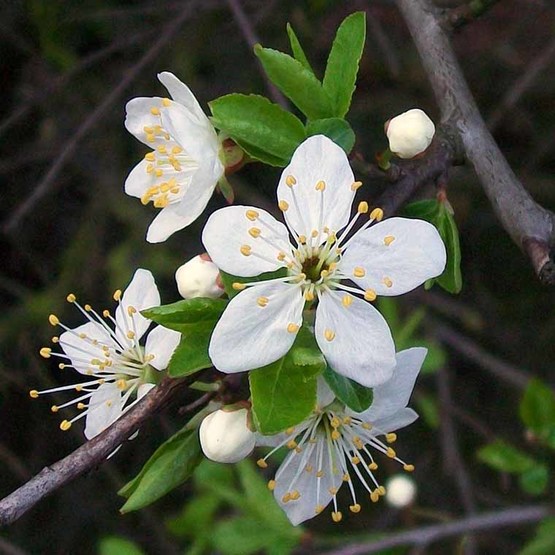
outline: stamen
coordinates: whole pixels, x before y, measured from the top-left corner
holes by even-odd
[[[352,183],[350,188],[351,188],[352,191],[356,191],[357,190],[362,186],[362,182],[358,181],[356,181]]]
[[[254,221],[259,218],[259,214],[257,211],[250,209],[248,210],[247,210],[245,214],[247,219],[249,219],[250,221]]]
[[[57,316],[53,314],[50,314],[48,319],[50,324],[53,326],[55,326],[59,324],[60,322]]]
[[[387,247],[388,246],[395,240],[395,237],[391,235],[384,237],[384,243]]]
[[[285,182],[288,187],[291,187],[297,183],[297,182],[296,178],[292,175],[288,175],[286,178]]]
[[[380,222],[383,218],[384,214],[382,209],[380,208],[374,208],[370,214],[370,219],[373,220]]]
[[[245,256],[250,256],[251,254],[252,249],[251,246],[247,245],[242,245],[240,248],[240,252]]]

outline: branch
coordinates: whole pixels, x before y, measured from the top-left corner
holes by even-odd
[[[515,507],[501,511],[488,513],[468,518],[446,523],[418,528],[404,532],[394,534],[380,540],[364,543],[354,544],[338,550],[328,552],[323,555],[369,555],[390,548],[407,545],[426,546],[435,541],[455,536],[486,530],[491,530],[508,526],[521,525],[536,522],[552,514],[552,510],[547,506],[541,505],[522,507]]]
[[[42,499],[74,479],[102,463],[114,449],[124,442],[143,425],[146,420],[163,407],[180,391],[196,379],[196,374],[183,379],[164,378],[160,384],[150,392],[132,409],[103,432],[77,449],[69,455],[50,466],[46,467],[33,478],[11,494],[0,501],[0,526],[5,526],[14,522]]]
[[[551,256],[551,251],[555,245],[555,215],[535,202],[511,169],[487,128],[480,114],[457,61],[445,31],[440,24],[440,12],[427,0],[395,0],[408,26],[421,58],[441,111],[443,121],[454,124],[460,136],[467,159],[471,162],[484,190],[504,228],[519,247],[528,255],[537,275],[543,283],[555,284],[555,264]]]
[[[498,0],[473,0],[468,3],[449,10],[445,18],[445,22],[454,29],[457,29],[471,22],[480,17],[500,1]]]

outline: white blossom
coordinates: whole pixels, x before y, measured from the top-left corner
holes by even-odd
[[[317,301],[314,326],[317,343],[333,370],[366,386],[373,387],[388,380],[395,364],[395,350],[389,327],[379,312],[369,303],[379,295],[399,295],[411,290],[443,271],[446,259],[445,247],[435,227],[421,220],[393,218],[380,222],[384,213],[378,207],[370,212],[367,202],[360,202],[354,217],[349,219],[356,190],[362,185],[355,180],[344,151],[329,139],[321,135],[311,137],[299,146],[281,177],[277,190],[278,204],[284,215],[287,227],[263,209],[247,206],[225,207],[210,216],[203,233],[203,242],[209,254],[218,267],[229,274],[249,278],[269,271],[284,270],[286,277],[249,283],[236,282],[233,286],[240,291],[228,304],[211,337],[209,355],[214,365],[222,372],[231,373],[255,369],[273,362],[286,354],[291,347],[303,321],[303,311],[308,304]],[[361,217],[366,220],[355,234],[349,234]]]
[[[33,390],[29,394],[34,399],[41,395],[73,390],[78,393],[75,398],[61,405],[52,405],[51,410],[55,413],[62,409],[75,406],[79,411],[73,418],[61,421],[60,428],[65,431],[77,420],[85,418],[85,436],[90,440],[104,430],[128,410],[155,385],[156,372],[166,369],[170,358],[180,339],[180,333],[156,325],[147,335],[143,345],[140,341],[152,323],[140,314],[141,310],[160,305],[160,297],[153,276],[148,270],[138,269],[124,293],[118,290],[113,295],[118,304],[114,316],[106,309],[100,314],[88,304],[81,306],[72,293],[66,299],[76,306],[88,322],[72,329],[61,323],[57,316],[50,314],[49,321],[54,326],[60,326],[65,332],[52,338],[53,343],[60,346],[64,352],[57,352],[48,347],[41,348],[43,358],[57,357],[63,360],[59,365],[61,370],[73,369],[84,377],[76,383],[41,391]]]
[[[200,443],[205,456],[211,460],[222,463],[235,463],[247,457],[255,447],[255,434],[249,429],[247,421],[248,413],[247,409],[241,408],[237,410],[218,410],[205,417],[202,421],[199,430]]]
[[[386,503],[392,507],[401,509],[410,506],[415,500],[417,492],[417,488],[414,480],[403,474],[398,474],[388,479],[386,483],[386,493],[385,497]]]
[[[209,256],[205,253],[194,257],[178,268],[175,274],[175,278],[178,290],[181,296],[186,299],[198,297],[216,298],[220,297],[225,292],[221,280],[218,267],[212,262]]]
[[[125,183],[125,193],[140,198],[145,205],[150,202],[161,210],[149,227],[147,241],[155,243],[164,241],[175,232],[191,224],[205,208],[219,180],[224,175],[224,166],[220,159],[222,150],[215,130],[188,87],[170,72],[163,72],[157,76],[172,98],[135,98],[127,103],[125,125],[129,132],[153,150],[147,153],[142,161],[131,171]]]
[[[432,142],[435,132],[435,125],[425,112],[419,109],[412,109],[393,118],[386,123],[386,134],[388,138],[390,150],[399,157],[405,159],[410,159],[425,151]]]
[[[268,486],[292,523],[296,525],[321,513],[329,503],[333,504],[331,515],[334,522],[339,522],[344,517],[337,500],[338,490],[344,485],[349,489],[351,499],[349,510],[353,513],[359,513],[362,508],[360,496],[355,490],[355,482],[359,482],[366,491],[371,501],[375,502],[388,493],[375,476],[379,466],[373,455],[377,453],[401,464],[405,472],[413,472],[414,466],[401,460],[392,445],[397,439],[395,431],[412,423],[419,417],[407,404],[427,351],[423,348],[411,348],[396,354],[396,367],[390,380],[374,389],[374,400],[370,408],[361,413],[355,413],[339,402],[323,381],[319,383],[318,406],[312,415],[303,423],[275,436],[258,436],[257,445],[274,447],[265,457],[258,460],[258,464],[262,469],[268,466],[267,460],[280,448],[287,447],[290,451],[272,479],[268,482]]]

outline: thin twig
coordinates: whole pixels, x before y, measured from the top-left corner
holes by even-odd
[[[474,532],[494,530],[504,527],[511,526],[524,525],[537,522],[552,514],[552,509],[544,504],[532,506],[514,507],[500,511],[492,512],[451,522],[418,528],[404,532],[395,533],[381,540],[355,544],[336,550],[325,553],[324,555],[369,555],[390,548],[407,545],[428,545],[439,540]]]
[[[463,26],[475,20],[483,15],[501,0],[474,0],[452,9],[448,11],[445,17],[445,23],[454,29],[458,29]]]

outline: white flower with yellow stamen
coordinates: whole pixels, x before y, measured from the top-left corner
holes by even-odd
[[[166,98],[135,98],[127,103],[125,125],[129,132],[152,149],[130,173],[125,183],[125,193],[140,198],[145,205],[150,202],[161,211],[150,225],[147,235],[147,241],[155,243],[164,241],[175,232],[191,224],[205,208],[219,180],[224,175],[224,166],[220,159],[222,150],[214,128],[196,100],[190,89],[171,73],[163,72],[157,76],[167,89],[173,100]]]
[[[41,395],[70,390],[75,390],[78,394],[76,398],[62,405],[54,405],[51,410],[56,413],[60,410],[73,405],[81,412],[70,420],[63,420],[59,428],[68,430],[74,422],[85,417],[86,423],[84,432],[87,439],[93,438],[114,422],[154,386],[156,372],[166,369],[170,358],[180,339],[180,333],[160,326],[153,328],[147,336],[143,347],[140,342],[152,322],[140,314],[141,310],[160,305],[160,297],[151,272],[139,268],[123,295],[119,289],[113,295],[118,304],[114,317],[107,309],[100,314],[87,304],[81,307],[72,293],[66,299],[77,307],[89,321],[73,330],[63,325],[54,314],[49,317],[50,323],[66,330],[58,337],[54,337],[52,342],[61,346],[63,353],[53,351],[48,347],[41,348],[41,355],[46,358],[54,356],[67,361],[59,364],[60,369],[72,368],[87,378],[78,383],[54,388],[42,391],[32,390],[29,395],[34,399]]]
[[[313,136],[300,145],[282,176],[277,190],[278,204],[284,214],[287,227],[263,210],[246,206],[226,207],[216,212],[209,218],[203,233],[203,242],[211,258],[220,269],[236,276],[253,277],[265,272],[287,268],[287,276],[267,281],[234,284],[235,288],[242,291],[231,300],[214,330],[209,347],[210,359],[221,372],[231,373],[255,369],[273,362],[288,353],[302,324],[304,304],[316,300],[315,335],[318,345],[333,370],[368,387],[379,385],[390,378],[395,362],[395,349],[389,328],[382,316],[370,303],[379,295],[398,295],[411,290],[443,271],[446,260],[445,247],[435,227],[421,220],[393,218],[380,222],[384,213],[378,208],[370,212],[366,202],[359,203],[356,215],[350,220],[351,207],[360,182],[356,182],[344,151],[325,136]],[[360,217],[367,220],[354,235],[349,233]]]
[[[414,422],[419,417],[413,410],[407,407],[416,379],[427,352],[425,348],[411,348],[398,353],[396,357],[396,367],[390,380],[374,389],[374,401],[369,409],[361,413],[355,413],[338,402],[323,381],[319,383],[318,406],[313,415],[301,424],[276,436],[258,436],[257,445],[275,447],[272,451],[257,463],[262,469],[267,467],[267,459],[282,446],[291,449],[268,486],[292,523],[296,525],[321,513],[329,503],[333,502],[332,518],[336,523],[343,519],[343,514],[338,506],[337,495],[339,488],[346,483],[351,495],[350,512],[357,513],[361,511],[360,496],[356,492],[354,482],[359,482],[368,493],[372,502],[376,502],[387,492],[374,476],[378,466],[372,453],[377,452],[400,463],[406,472],[413,472],[414,466],[399,459],[392,445],[397,439],[395,431]]]

